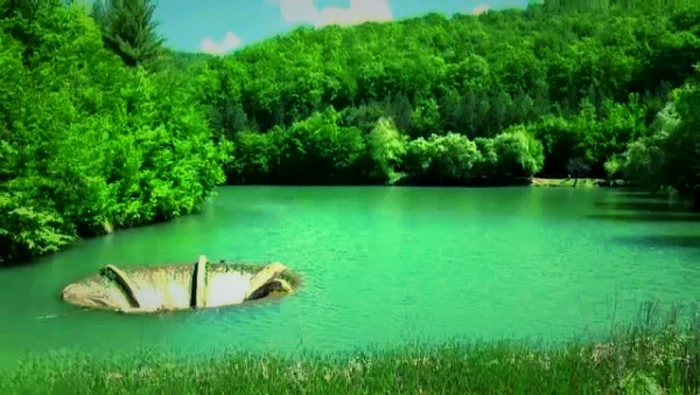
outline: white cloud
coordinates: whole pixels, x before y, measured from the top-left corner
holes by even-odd
[[[301,23],[314,23],[319,17],[319,12],[316,8],[313,0],[274,0],[280,7],[282,18],[285,22],[292,24]]]
[[[241,46],[242,44],[242,39],[232,32],[230,30],[226,35],[221,42],[217,42],[217,41],[211,38],[205,38],[201,43],[200,47],[202,51],[206,53],[213,54],[221,55],[226,53]]]
[[[485,4],[482,4],[477,6],[470,12],[474,15],[478,15],[486,12],[489,10],[489,6]]]
[[[371,21],[375,21],[379,22],[392,20],[393,18],[391,9],[387,0],[351,0],[348,8],[331,7],[317,8],[313,0],[272,0],[280,6],[282,18],[285,22],[292,24],[301,23],[309,23],[319,27],[334,24],[346,26]]]

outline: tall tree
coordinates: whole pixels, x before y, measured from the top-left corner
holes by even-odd
[[[94,4],[91,14],[101,28],[105,45],[110,50],[120,56],[126,65],[132,67],[154,61],[160,53],[164,39],[155,31],[160,23],[152,17],[157,6],[152,0],[97,0]]]
[[[628,177],[655,189],[669,186],[673,187],[682,194],[693,198],[695,210],[700,211],[700,119],[697,109],[700,104],[700,85],[696,82],[687,84],[683,87],[674,91],[674,102],[659,113],[655,122],[656,134],[648,137],[642,138],[631,144],[626,154],[625,170]]]
[[[693,197],[695,210],[700,211],[700,116],[697,110],[700,105],[700,83],[696,82],[688,84],[674,92],[676,108],[680,117],[680,123],[670,132],[666,148],[666,154],[669,177],[672,185],[682,193]]]

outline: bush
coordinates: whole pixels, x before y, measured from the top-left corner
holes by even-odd
[[[344,183],[356,181],[360,172],[361,161],[366,153],[366,142],[360,129],[353,127],[344,127],[340,125],[341,116],[331,107],[323,112],[317,113],[302,121],[296,122],[287,130],[279,141],[280,145],[280,161],[278,170],[279,180],[283,183]]]
[[[393,121],[386,118],[382,118],[377,121],[375,126],[367,136],[367,145],[372,168],[370,178],[384,184],[396,177],[396,171],[402,164],[401,162],[407,151],[407,138],[401,134]]]
[[[542,143],[535,139],[522,125],[509,128],[506,132],[495,137],[493,144],[495,154],[498,159],[497,168],[497,176],[509,178],[520,177],[531,177],[541,170],[544,164],[544,156]]]
[[[624,164],[623,160],[616,156],[613,156],[605,162],[604,166],[608,180],[612,181],[620,178],[623,174]]]

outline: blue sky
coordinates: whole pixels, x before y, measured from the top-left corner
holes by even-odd
[[[402,19],[432,12],[444,13],[450,15],[458,12],[467,13],[512,6],[523,6],[528,0],[195,0],[160,0],[156,12],[156,18],[161,21],[160,31],[165,37],[169,46],[179,50],[224,53],[278,34],[284,33],[301,24],[320,26],[331,24],[351,25],[369,20],[381,21]]]

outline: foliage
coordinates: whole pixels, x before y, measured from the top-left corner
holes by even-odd
[[[195,211],[211,194],[215,186],[225,180],[221,165],[231,158],[229,143],[215,144],[203,108],[193,102],[192,82],[185,76],[165,71],[149,73],[141,69],[126,69],[118,59],[103,48],[101,35],[93,20],[78,6],[65,7],[58,3],[43,2],[33,16],[32,24],[18,12],[0,20],[0,78],[13,84],[0,84],[0,256],[0,260],[9,263],[56,251],[77,238],[168,219]]]
[[[680,123],[669,133],[666,150],[667,174],[670,183],[681,192],[693,194],[696,200],[696,206],[699,202],[700,194],[700,115],[697,110],[700,106],[700,86],[696,83],[691,83],[674,92],[676,109],[680,118]]]
[[[683,194],[694,197],[696,209],[700,209],[700,117],[697,110],[700,105],[700,85],[693,81],[678,89],[673,92],[674,101],[663,109],[657,116],[653,124],[655,133],[651,136],[640,139],[630,144],[626,154],[625,171],[629,177],[652,189],[657,189],[668,186],[673,187]]]
[[[613,156],[622,154],[631,142],[650,134],[649,129],[670,87],[677,86],[692,74],[692,63],[700,60],[700,40],[694,32],[700,27],[697,7],[682,9],[676,6],[622,7],[612,4],[584,7],[572,13],[573,3],[555,6],[533,5],[524,10],[492,11],[480,16],[456,15],[450,19],[436,14],[385,24],[370,23],[346,28],[331,26],[320,29],[300,28],[289,34],[246,47],[225,58],[211,61],[221,74],[222,87],[212,100],[213,118],[224,135],[231,136],[242,131],[265,133],[275,128],[289,132],[289,128],[332,106],[342,115],[342,127],[361,129],[366,140],[380,118],[392,119],[400,134],[412,140],[455,133],[475,142],[479,138],[492,138],[519,124],[543,143],[545,162],[539,171],[545,176],[566,177],[569,160],[581,157],[590,167],[590,176],[605,176],[604,163]],[[386,182],[376,172],[377,165],[364,161],[346,181]],[[449,175],[424,182],[440,183]],[[279,182],[279,177],[268,176],[266,182]],[[327,181],[340,182],[338,176],[323,178]],[[499,167],[492,176],[506,176]]]
[[[544,162],[543,147],[541,143],[537,140],[522,126],[518,125],[495,137],[493,148],[498,159],[497,170],[498,174],[509,177],[531,177],[542,169]]]
[[[412,175],[422,181],[426,180],[433,180],[443,184],[468,182],[472,177],[472,169],[480,157],[476,144],[465,137],[452,133],[442,136],[432,134],[427,140],[421,137],[410,142],[406,160],[407,166],[406,170]]]
[[[396,169],[400,167],[407,148],[407,138],[401,134],[394,123],[391,119],[381,118],[367,136],[367,145],[369,152],[369,158],[374,167],[371,171],[371,178],[382,183],[390,182],[396,178]]]
[[[479,139],[472,141],[462,135],[451,133],[441,136],[433,134],[427,140],[421,137],[409,143],[406,159],[406,172],[422,182],[438,182],[442,184],[462,184],[471,183],[476,179],[484,178],[501,179],[512,179],[532,176],[542,168],[544,158],[542,144],[520,126],[508,130],[492,139]]]
[[[98,0],[93,3],[92,15],[101,29],[105,45],[110,50],[117,54],[127,66],[134,66],[154,61],[159,54],[163,40],[155,31],[159,23],[152,18],[156,5],[150,0]]]
[[[236,136],[235,152],[236,160],[229,169],[228,178],[230,182],[236,180],[241,183],[250,184],[257,184],[264,183],[269,175],[273,168],[276,168],[279,162],[279,150],[273,143],[273,139],[277,133],[273,132],[263,134],[248,132],[242,132]]]
[[[621,177],[623,173],[624,164],[621,159],[617,156],[613,156],[605,162],[604,166],[606,173],[608,181],[613,181]]]
[[[302,121],[296,122],[287,130],[282,142],[279,167],[277,173],[280,180],[284,183],[296,183],[300,182],[315,183],[335,183],[345,180],[355,174],[355,169],[367,148],[360,129],[354,127],[344,127],[340,125],[341,116],[332,107],[324,111],[317,113]]]
[[[664,177],[665,171],[664,149],[665,139],[657,137],[648,137],[636,141],[630,144],[624,155],[625,159],[623,170],[626,178],[635,181],[639,184],[655,190],[667,185]]]

